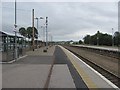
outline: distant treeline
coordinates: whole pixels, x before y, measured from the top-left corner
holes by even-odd
[[[97,32],[97,33],[93,35],[87,35],[83,38],[84,42],[84,44],[97,45],[105,45],[110,46],[114,45],[119,46],[120,44],[120,32],[116,31],[118,32],[116,32],[112,35],[106,33],[104,34],[98,31]],[[80,39],[79,43],[82,43]]]

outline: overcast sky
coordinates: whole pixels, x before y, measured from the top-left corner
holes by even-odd
[[[114,32],[118,30],[118,3],[116,2],[73,2],[66,3],[64,2],[57,3],[53,2],[48,3],[44,2],[45,3],[39,2],[17,2],[17,21],[18,29],[23,26],[23,27],[27,27],[32,25],[32,9],[35,9],[35,17],[44,17],[48,16],[48,27],[49,35],[50,33],[53,37],[53,40],[57,41],[66,40],[73,40],[77,41],[81,39],[86,35],[88,34],[92,35],[96,33],[99,29],[100,32],[112,34],[112,28],[114,28]],[[14,3],[12,2],[2,2],[2,30],[9,32],[13,32],[14,28],[13,26],[14,24]],[[39,34],[41,39],[43,39],[43,28],[40,27],[44,25],[45,20],[39,20]],[[35,25],[36,27],[36,23],[35,21]]]

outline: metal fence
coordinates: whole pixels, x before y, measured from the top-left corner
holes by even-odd
[[[2,61],[5,62],[10,61],[14,59],[15,59],[15,44],[13,43],[3,43],[1,48],[2,54]],[[22,44],[18,44],[17,47],[17,55],[18,59],[19,57],[24,55],[25,53],[25,48]]]

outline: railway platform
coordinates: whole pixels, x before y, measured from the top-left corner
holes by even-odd
[[[108,80],[103,76],[88,65],[72,53],[63,47],[61,46],[53,46],[48,48],[48,52],[44,52],[42,51],[46,48],[44,47],[43,47],[39,49],[34,51],[35,52],[31,51],[27,52],[27,56],[23,58],[22,58],[15,62],[11,64],[3,64],[2,73],[2,87],[5,88],[37,88],[35,89],[42,88],[66,88],[70,89],[70,88],[74,89],[79,88],[87,90],[92,89],[102,89],[115,90],[119,90],[119,88]]]
[[[89,88],[104,88],[108,89],[107,88],[111,89],[115,90],[113,89],[117,89],[119,88],[103,76],[98,72],[84,62],[72,53],[66,49],[62,47],[61,46],[62,49],[65,53],[73,65],[76,69],[79,74],[80,75],[87,86]]]
[[[20,59],[14,62],[6,64],[2,64],[2,86],[3,90],[6,88],[12,88],[16,90],[16,89],[20,88],[24,88],[23,90],[26,88],[31,88],[31,90],[34,88],[44,88],[48,77],[48,75],[50,71],[51,66],[53,62],[53,56],[55,48],[54,46],[52,47],[48,47],[50,48],[46,51],[48,52],[44,52],[42,51],[46,49],[46,47],[43,47],[34,51],[35,52],[31,51],[30,51],[26,53],[26,57]]]

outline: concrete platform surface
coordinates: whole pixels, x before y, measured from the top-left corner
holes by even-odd
[[[55,48],[55,46],[53,46],[48,48],[48,52],[43,52],[43,50],[47,47],[42,47],[34,51],[29,51],[27,52],[27,56],[16,61],[10,64],[3,64],[2,67],[2,88],[44,88],[45,85],[47,80],[50,69],[53,62],[53,56]]]
[[[68,68],[67,64],[65,65],[66,64],[62,65],[57,65],[59,64],[55,65],[54,66],[52,72],[51,78],[50,79],[49,88],[75,88],[75,85],[71,75]]]
[[[29,51],[25,54],[33,56],[39,56],[37,55],[42,56],[53,56],[55,50],[55,46],[50,46],[52,47],[48,47],[47,52],[43,52],[44,49],[45,51],[46,47],[42,47],[37,49],[34,51]]]
[[[15,64],[52,64],[53,62],[53,56],[28,56],[26,57],[21,59],[14,63]]]
[[[42,65],[34,64],[30,65],[26,64],[15,64],[11,66],[9,66],[9,70],[7,69],[8,70],[4,70],[4,72],[2,74],[2,88],[43,88],[46,82],[46,78],[47,79],[50,68],[51,65]],[[7,66],[8,68],[8,65]]]
[[[79,74],[76,70],[71,62],[62,49],[58,46],[56,46],[54,57],[55,57],[54,65],[67,65],[67,66],[69,69],[69,71],[74,81],[75,87],[78,88],[85,88],[83,89],[88,90],[86,85]],[[73,90],[73,88],[71,89]],[[60,67],[59,66],[59,68],[60,68]],[[62,73],[62,70],[61,71]],[[64,70],[63,69],[63,71],[64,71]],[[58,70],[58,72],[59,72],[59,71]]]

